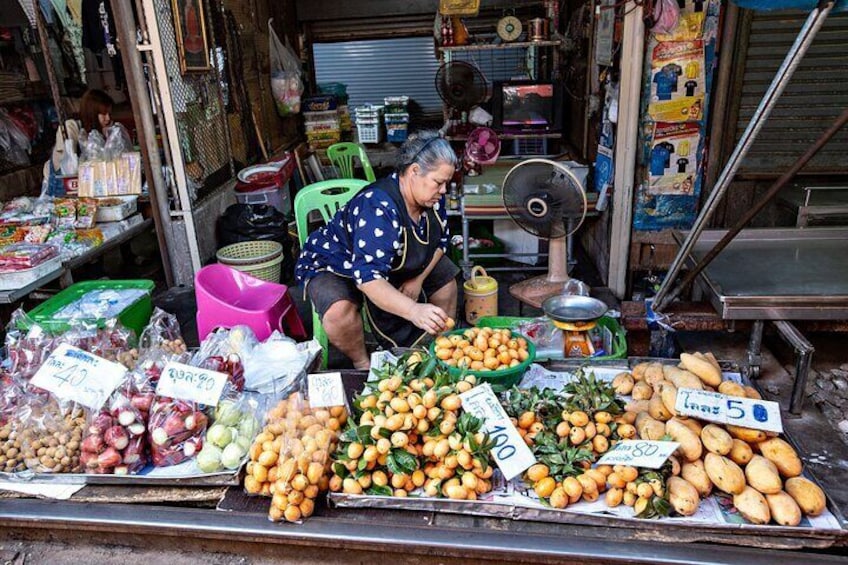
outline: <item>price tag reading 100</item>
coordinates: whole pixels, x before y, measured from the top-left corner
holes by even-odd
[[[463,409],[475,416],[484,420],[484,429],[489,435],[494,444],[491,452],[505,478],[509,480],[518,475],[537,461],[530,450],[519,434],[488,384],[484,384],[460,395]]]

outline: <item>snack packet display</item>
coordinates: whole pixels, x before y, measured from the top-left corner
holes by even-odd
[[[76,223],[77,205],[77,201],[69,198],[58,198],[54,200],[54,208],[53,212],[54,220],[54,224],[57,229],[73,229]]]
[[[96,220],[97,204],[97,200],[93,198],[78,198],[77,205],[76,220],[74,224],[74,228],[88,229],[94,227]]]
[[[58,249],[53,245],[45,243],[37,243],[17,242],[0,249],[0,272],[13,272],[33,268],[58,255]]]

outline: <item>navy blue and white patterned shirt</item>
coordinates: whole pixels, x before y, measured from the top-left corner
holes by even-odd
[[[383,190],[372,185],[363,189],[335,214],[328,224],[310,234],[305,242],[294,272],[298,283],[306,282],[320,272],[325,271],[352,278],[357,286],[378,279],[387,280],[390,272],[404,254],[401,213],[393,199]],[[449,239],[445,201],[444,196],[433,208],[443,228],[439,247],[446,252]],[[423,213],[416,227],[419,237],[426,238],[428,225]],[[394,174],[391,178],[398,182]]]

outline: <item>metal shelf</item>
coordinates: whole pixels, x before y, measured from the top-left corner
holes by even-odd
[[[479,44],[455,46],[443,46],[438,48],[440,52],[449,52],[472,51],[506,49],[536,47],[549,47],[562,45],[560,40],[545,40],[543,41],[533,41],[487,44]]]
[[[556,133],[546,132],[544,133],[517,133],[513,134],[505,133],[498,133],[498,138],[502,140],[527,139],[538,139],[542,138],[553,139],[558,139],[562,137],[562,133]],[[450,141],[466,141],[469,137],[466,135],[446,135],[445,138]]]

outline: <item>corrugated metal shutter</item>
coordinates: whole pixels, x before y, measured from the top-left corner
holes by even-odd
[[[317,83],[338,82],[346,84],[350,107],[368,103],[382,104],[385,96],[407,95],[419,105],[424,112],[440,112],[441,102],[434,85],[435,75],[440,63],[435,57],[432,37],[414,37],[412,38],[354,41],[338,43],[317,43],[312,45]]]
[[[740,173],[771,174],[778,177],[806,150],[848,105],[848,14],[841,13],[829,16],[752,147],[741,167]],[[747,53],[736,138],[740,137],[808,14],[755,12],[753,16]],[[805,172],[845,174],[848,169],[848,129],[842,129],[805,168]]]
[[[327,82],[340,82],[346,84],[350,105],[355,106],[367,103],[382,103],[384,97],[394,95],[408,95],[420,105],[425,113],[439,113],[443,107],[435,87],[435,76],[440,64],[433,52],[433,38],[428,36],[398,39],[365,40],[336,43],[317,43],[313,45],[316,77],[319,84]],[[453,52],[453,60],[469,62],[478,67],[489,82],[527,77],[527,50],[518,48],[481,51]]]

